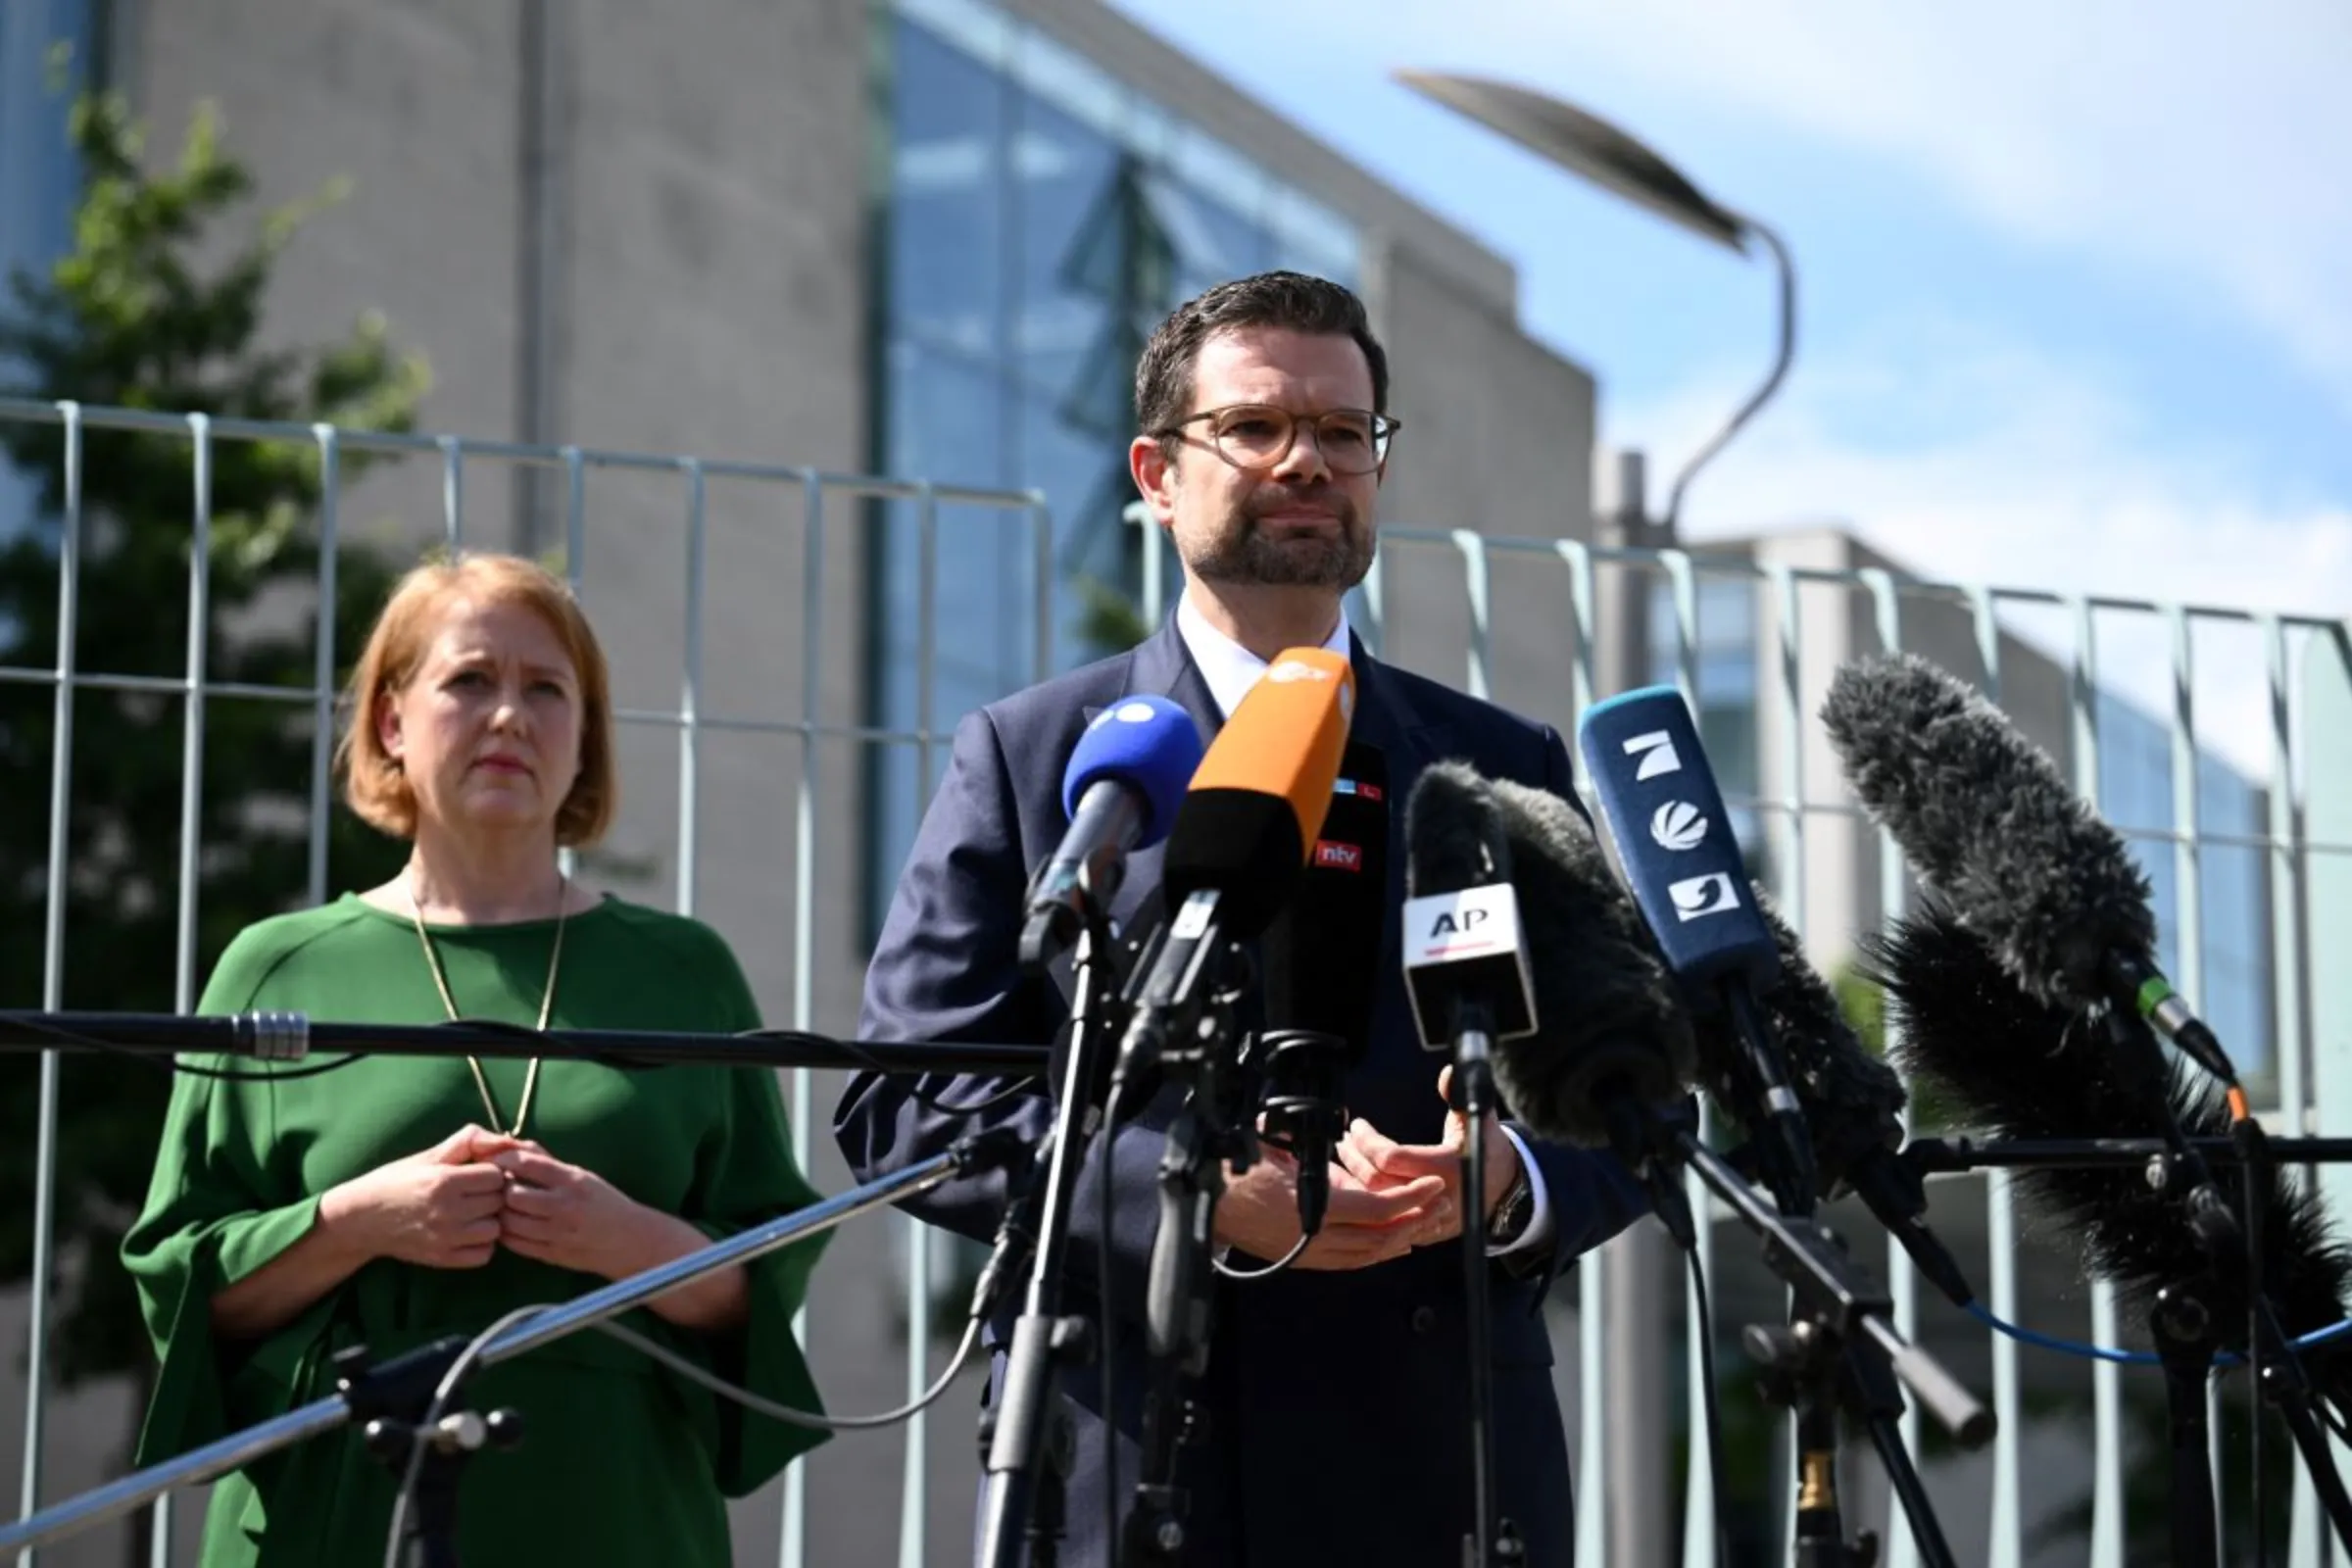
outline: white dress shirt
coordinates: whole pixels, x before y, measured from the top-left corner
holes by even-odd
[[[1175,616],[1178,632],[1221,716],[1228,716],[1268,666],[1264,661],[1211,625],[1187,592],[1180,597]],[[1513,1145],[1529,1183],[1533,1208],[1530,1220],[1517,1239],[1505,1247],[1489,1246],[1489,1255],[1498,1257],[1545,1246],[1550,1239],[1552,1218],[1544,1175],[1519,1134],[1506,1125],[1502,1129]],[[1344,658],[1351,657],[1350,627],[1343,605],[1333,630],[1321,647]]]

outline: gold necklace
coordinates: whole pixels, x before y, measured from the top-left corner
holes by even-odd
[[[560,875],[558,918],[549,970],[536,1027],[543,1034],[549,1025],[560,967],[568,902],[568,878]],[[435,949],[424,926],[412,880],[407,888],[413,922],[449,1019],[454,1022],[460,1017]],[[529,1063],[515,1122],[507,1131],[508,1137],[519,1137],[527,1120],[541,1066],[541,1058],[534,1056]],[[498,1110],[478,1057],[468,1054],[467,1059],[491,1126],[498,1125]]]

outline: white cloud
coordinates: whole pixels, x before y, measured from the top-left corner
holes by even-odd
[[[2122,393],[2024,346],[1932,323],[1841,358],[1820,360],[1694,480],[1684,507],[1684,534],[1691,540],[1838,524],[1927,579],[2333,617],[2352,612],[2352,507],[2281,488],[2249,456],[2227,448],[2151,443]],[[2251,632],[2199,634],[2199,735],[2258,778],[2269,770],[2261,646]],[[1745,391],[1738,373],[1724,372],[1651,407],[1626,410],[1611,425],[1643,432],[1660,499],[1674,469]],[[2170,670],[2153,617],[2143,637],[2102,626],[2102,675],[2158,714],[2168,710]],[[1859,443],[1847,434],[1872,403],[1899,395],[1911,437]]]
[[[1648,0],[1636,4],[1561,5],[1555,0],[1494,0],[1469,35],[1447,21],[1396,49],[1438,48],[1455,69],[1487,69],[1598,107],[1651,89],[1674,117],[1707,105],[1837,143],[1914,172],[2003,231],[2038,243],[2148,270],[2230,304],[2352,410],[2352,188],[2340,171],[2352,138],[2352,13],[2334,0],[2263,0],[2225,9],[2178,0],[2086,0],[2052,7],[2034,0],[1983,0],[1976,5],[1886,5],[1878,0]]]

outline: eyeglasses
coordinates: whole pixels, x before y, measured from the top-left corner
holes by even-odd
[[[1289,456],[1300,425],[1312,426],[1316,446],[1325,464],[1336,473],[1360,474],[1374,471],[1385,461],[1392,438],[1401,423],[1384,416],[1357,410],[1335,410],[1312,416],[1297,415],[1276,406],[1237,405],[1196,414],[1152,433],[1162,438],[1176,435],[1187,426],[1206,421],[1211,446],[1226,463],[1243,469],[1269,469]]]

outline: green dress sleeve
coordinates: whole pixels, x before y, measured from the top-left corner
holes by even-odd
[[[725,1109],[718,1135],[706,1145],[684,1218],[717,1241],[817,1202],[820,1195],[800,1171],[775,1070],[753,1066],[717,1070],[725,1089]],[[792,1322],[805,1301],[811,1273],[831,1239],[828,1232],[769,1252],[746,1265],[749,1303],[745,1321],[726,1333],[695,1335],[662,1322],[669,1343],[721,1378],[780,1405],[822,1415],[823,1405]],[[797,1457],[823,1444],[828,1434],[758,1413],[684,1379],[677,1380],[712,1456],[713,1471],[724,1495],[743,1496],[757,1491]],[[719,1029],[738,1031],[761,1027],[758,1006],[731,950],[712,932],[709,999]]]
[[[259,1341],[232,1345],[217,1339],[210,1322],[212,1298],[278,1256],[311,1229],[317,1217],[317,1196],[272,1191],[261,1159],[271,1136],[269,1086],[180,1074],[174,1083],[144,1207],[122,1243],[122,1259],[133,1279],[145,1324],[161,1365],[133,1461],[143,1467],[290,1408],[324,1342],[332,1296]],[[222,956],[197,1010],[217,1014],[247,1007],[269,964],[240,939]],[[213,1070],[252,1068],[225,1056],[189,1056],[186,1064]]]

